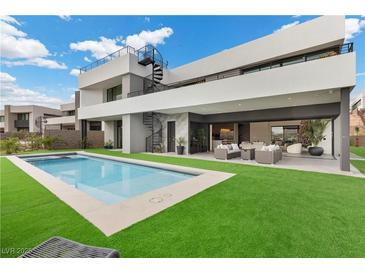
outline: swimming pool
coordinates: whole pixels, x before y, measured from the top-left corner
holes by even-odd
[[[39,157],[24,157],[23,159],[34,166],[50,174],[75,188],[84,192],[92,196],[98,200],[106,204],[111,205],[156,189],[190,179],[195,175],[135,164],[95,157],[76,154],[58,155]]]

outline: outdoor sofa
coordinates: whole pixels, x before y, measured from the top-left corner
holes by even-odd
[[[216,146],[218,147],[214,149],[214,155],[216,159],[226,160],[239,157],[241,156],[241,151],[236,143],[231,145],[222,145]]]

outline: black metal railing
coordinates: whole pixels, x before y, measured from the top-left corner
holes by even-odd
[[[168,63],[164,61],[162,56],[158,49],[153,46],[148,44],[148,45],[145,46],[137,50],[136,53],[137,56],[139,61],[150,58],[156,63],[161,65],[162,68],[167,68],[168,64]]]
[[[108,55],[103,58],[99,59],[92,63],[91,63],[88,65],[81,68],[80,69],[80,74],[86,72],[95,68],[99,66],[109,62],[115,59],[127,54],[128,53],[136,54],[136,50],[132,47],[128,46],[126,46]]]
[[[129,92],[127,96],[129,98],[152,93],[157,92],[163,91],[168,89],[170,88],[166,85],[160,83],[156,84],[153,80],[149,79],[147,77],[143,79],[143,89],[135,91]]]
[[[307,62],[320,59],[348,53],[353,52],[353,43],[351,42],[317,51],[303,54],[282,59],[270,62],[263,63],[259,65],[251,66],[240,67],[201,77],[178,83],[172,84],[168,86],[164,85],[161,89],[156,91],[162,91],[176,88],[205,83],[207,77],[211,81],[219,80],[241,75],[248,74],[265,70],[277,68],[300,63]],[[147,94],[152,93],[145,89],[140,91],[135,91],[128,94],[128,97],[133,97]]]
[[[25,128],[29,127],[29,120],[14,120],[14,127],[17,128]]]
[[[126,46],[108,55],[89,64],[79,69],[80,70],[80,74],[91,70],[97,67],[129,53],[133,54],[137,56],[139,60],[144,57],[154,55],[155,61],[160,64],[163,68],[167,68],[168,63],[163,60],[162,56],[158,50],[154,47],[150,45],[141,48],[137,50],[134,48],[130,46]]]

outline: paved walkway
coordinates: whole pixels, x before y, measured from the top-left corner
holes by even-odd
[[[364,161],[365,159],[365,158],[364,158],[353,153],[350,153],[350,160],[360,160]]]
[[[220,160],[214,158],[214,154],[210,152],[204,153],[199,153],[187,155],[176,155],[176,153],[154,153],[154,155],[158,155],[176,157],[182,157],[186,158],[207,160],[223,162],[243,164],[259,166],[277,168],[291,169],[298,170],[318,172],[325,173],[342,175],[358,177],[365,177],[357,168],[351,165],[351,170],[348,172],[340,170],[340,162],[339,158],[335,159],[312,158],[306,158],[290,157],[283,155],[283,159],[277,163],[272,165],[268,164],[260,164],[253,160],[243,160],[239,158],[236,158],[228,160]]]

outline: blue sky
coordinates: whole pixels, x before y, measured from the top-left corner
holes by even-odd
[[[55,107],[60,103],[70,101],[72,95],[77,88],[77,78],[69,73],[74,69],[86,65],[91,61],[115,50],[127,43],[136,47],[146,42],[155,43],[164,57],[169,63],[169,69],[269,34],[280,28],[304,22],[316,16],[62,16],[13,16],[0,18],[2,28],[1,51],[1,109],[3,104],[41,104]],[[352,94],[352,98],[361,91],[365,91],[365,17],[357,16],[347,16],[346,27],[348,41],[354,42],[357,55],[357,85]]]

